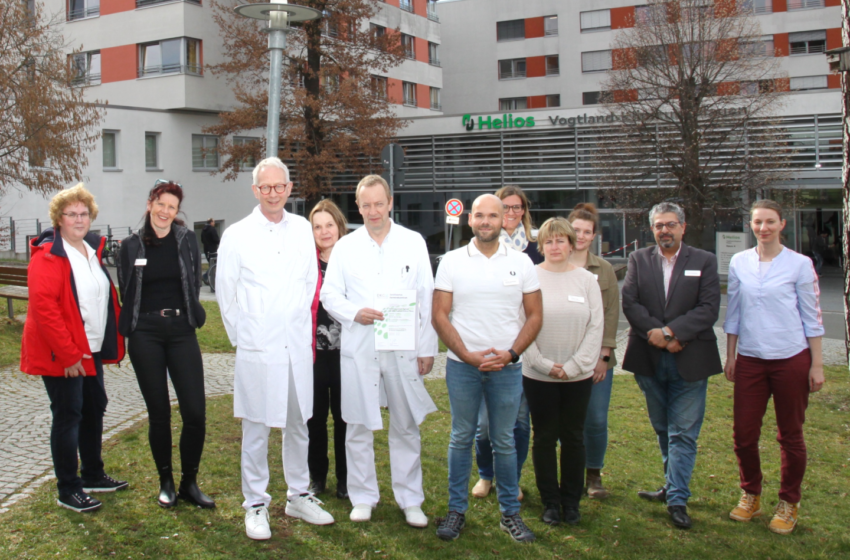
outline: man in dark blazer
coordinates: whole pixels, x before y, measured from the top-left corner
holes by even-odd
[[[622,307],[631,327],[623,367],[632,373],[645,396],[650,420],[657,435],[664,466],[666,483],[658,492],[638,492],[639,496],[649,500],[666,502],[672,522],[680,528],[690,528],[691,520],[687,512],[687,501],[690,496],[689,485],[697,454],[697,442],[704,416],[708,377],[723,372],[713,326],[718,318],[721,296],[716,256],[711,253],[685,245],[681,241],[686,228],[684,210],[674,203],[662,202],[650,210],[649,221],[658,245],[636,251],[630,255],[627,273],[622,291]]]

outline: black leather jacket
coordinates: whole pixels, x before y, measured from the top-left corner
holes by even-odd
[[[144,267],[135,265],[136,259],[145,259],[145,248],[142,239],[143,229],[122,240],[117,270],[121,295],[123,304],[118,325],[120,333],[124,336],[130,336],[135,329],[138,321],[141,299],[141,285]],[[176,224],[172,224],[177,242],[184,306],[190,325],[196,328],[203,327],[206,318],[205,311],[198,299],[201,285],[200,254],[195,234],[187,228]]]

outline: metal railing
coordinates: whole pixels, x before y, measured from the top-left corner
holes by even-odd
[[[67,20],[70,21],[92,17],[99,15],[99,10],[100,6],[99,5],[73,10],[69,10],[67,16]]]
[[[73,78],[71,82],[72,86],[78,86],[99,85],[101,82],[101,74],[87,74]]]
[[[179,2],[192,3],[192,4],[201,5],[201,0],[136,0],[136,7],[140,8],[159,4],[163,4]]]
[[[12,217],[2,217],[0,221],[0,251],[8,252],[18,255],[25,255],[29,257],[30,249],[29,245],[31,240],[38,237],[46,229],[52,227],[51,221],[38,218],[28,218],[16,219]],[[108,224],[93,224],[89,230],[107,238],[107,248],[115,241],[121,241],[130,235],[134,230],[129,226],[112,226]]]
[[[432,21],[440,23],[439,17],[436,12],[436,8],[434,2],[428,0],[426,3],[426,8],[427,18]]]
[[[410,12],[414,12],[413,4],[413,0],[400,0],[399,6],[402,10]]]
[[[429,57],[429,64],[435,66],[440,67],[441,65],[439,58],[433,57]]]
[[[185,74],[201,76],[203,75],[203,67],[200,65],[192,65],[170,64],[172,65],[150,66],[140,66],[138,69],[138,77],[152,76],[156,75],[173,74]]]

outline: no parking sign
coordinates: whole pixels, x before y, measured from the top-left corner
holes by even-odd
[[[446,204],[446,211],[447,217],[446,221],[448,224],[457,225],[459,224],[459,218],[463,211],[463,206],[462,202],[458,199],[450,199]]]

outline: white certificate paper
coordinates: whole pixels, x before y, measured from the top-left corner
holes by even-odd
[[[376,294],[375,308],[383,313],[385,319],[374,323],[375,351],[412,351],[416,350],[417,317],[416,290],[402,290],[397,292]]]

